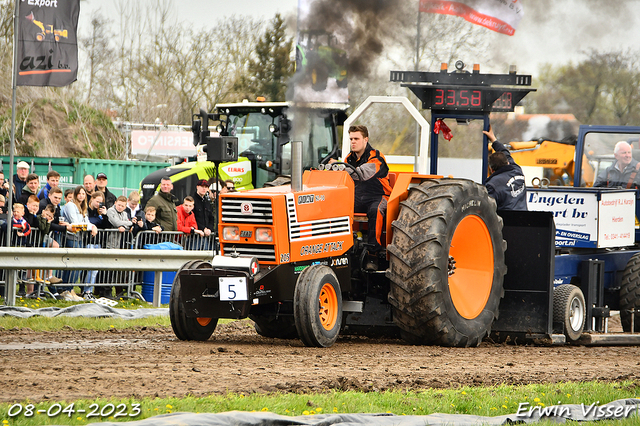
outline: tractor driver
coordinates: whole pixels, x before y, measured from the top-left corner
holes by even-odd
[[[632,147],[627,141],[618,141],[614,148],[614,156],[616,161],[601,174],[597,178],[593,186],[596,187],[606,187],[613,188],[617,187],[628,188],[636,188],[640,187],[640,176],[637,175],[640,168],[640,162],[636,161],[632,156]]]
[[[388,175],[389,169],[383,155],[369,144],[368,131],[366,126],[359,125],[349,127],[349,132],[351,151],[344,160],[359,171],[362,177],[362,181],[356,172],[351,172],[355,187],[354,212],[359,213],[366,213],[368,218],[368,237],[369,251],[367,263],[364,269],[373,271],[378,269],[378,254],[382,250],[381,237],[387,206],[387,201],[391,192],[391,188]],[[332,159],[330,163],[336,161]]]

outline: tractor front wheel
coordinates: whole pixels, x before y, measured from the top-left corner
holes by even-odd
[[[393,308],[394,322],[401,328],[404,339],[411,343],[461,347],[477,346],[490,331],[492,323],[498,314],[498,307],[503,294],[503,277],[506,272],[504,260],[505,243],[502,237],[502,220],[496,213],[496,203],[488,195],[485,187],[469,180],[459,179],[429,179],[410,189],[407,199],[402,202],[397,220],[393,222],[393,239],[387,249],[390,256],[390,265],[386,275],[391,280],[389,301]]]
[[[180,272],[185,269],[201,269],[212,268],[209,263],[202,261],[190,261],[182,266],[175,276],[171,292],[169,305],[170,321],[175,334],[180,340],[188,340],[205,341],[209,339],[215,330],[218,320],[217,318],[190,318],[185,315],[184,301],[180,297],[181,283]]]
[[[331,347],[337,339],[341,327],[342,317],[342,297],[340,285],[335,274],[329,267],[322,265],[311,265],[301,273],[296,284],[294,295],[294,316],[296,329],[299,337],[306,346],[315,347]]]

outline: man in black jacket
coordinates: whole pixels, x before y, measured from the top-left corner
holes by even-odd
[[[213,205],[209,193],[209,185],[208,181],[203,179],[203,180],[198,181],[195,192],[193,196],[194,200],[194,208],[193,210],[197,224],[199,230],[203,230],[205,237],[209,237],[214,227]]]
[[[498,141],[490,126],[488,131],[483,131],[491,143],[494,151],[489,157],[489,166],[491,174],[485,183],[489,195],[496,200],[498,210],[527,210],[525,177],[521,168],[517,165],[504,145]]]
[[[95,190],[103,192],[104,196],[104,203],[107,208],[108,209],[114,205],[117,198],[115,194],[111,193],[107,187],[108,182],[106,174],[101,172],[96,175],[95,184]]]

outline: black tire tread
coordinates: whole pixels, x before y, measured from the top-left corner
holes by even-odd
[[[553,320],[558,323],[562,323],[564,327],[564,331],[566,336],[569,341],[575,341],[579,339],[584,328],[585,319],[583,316],[582,326],[579,331],[573,331],[568,323],[569,317],[568,306],[573,298],[578,292],[582,294],[581,290],[577,286],[570,284],[563,284],[554,288],[553,295]],[[585,315],[586,317],[586,305],[583,294],[582,296],[582,301]]]
[[[264,337],[270,338],[289,339],[294,339],[298,337],[298,335],[293,316],[281,316],[259,315],[250,315],[250,319],[255,322],[255,329],[258,334]]]
[[[189,318],[184,315],[184,307],[180,295],[181,284],[180,271],[187,269],[199,269],[210,268],[211,266],[208,262],[200,261],[190,261],[183,265],[176,274],[172,288],[170,299],[169,311],[171,324],[175,334],[180,340],[188,340],[205,341],[209,339],[215,330],[218,320],[217,318],[212,318],[210,323],[205,326],[200,325],[195,318]]]
[[[504,262],[504,250],[507,246],[502,238],[502,220],[497,215],[495,201],[489,197],[484,187],[470,180],[460,179],[426,179],[420,185],[410,189],[408,198],[400,203],[400,215],[392,224],[394,232],[393,241],[387,248],[390,258],[390,266],[386,274],[391,283],[391,289],[388,300],[392,306],[395,323],[401,328],[404,339],[413,344],[432,344],[461,347],[477,346],[490,331],[491,324],[498,314],[498,304],[504,293],[502,282],[506,269]],[[443,301],[447,296],[447,268],[451,228],[452,213],[457,205],[472,197],[486,202],[490,224],[486,224],[494,241],[494,289],[484,310],[476,319],[467,320],[467,331],[459,330],[449,317],[458,313],[448,313]]]
[[[619,294],[619,303],[621,324],[625,332],[631,332],[631,315],[630,310],[635,308],[636,312],[634,320],[634,332],[640,332],[640,314],[636,313],[640,310],[640,252],[630,258],[623,272]]]

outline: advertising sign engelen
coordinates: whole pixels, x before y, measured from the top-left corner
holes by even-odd
[[[527,189],[527,201],[528,209],[534,211],[545,211],[553,213],[556,230],[556,236],[555,243],[556,247],[583,248],[598,248],[619,247],[633,245],[635,237],[635,191],[608,191],[604,190],[576,191],[557,189],[542,190],[538,189]]]

